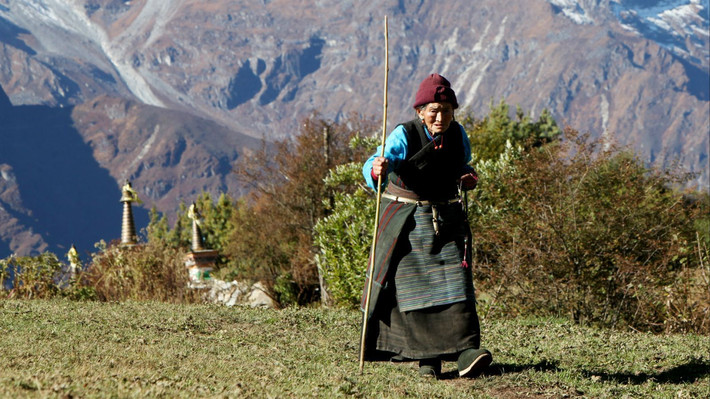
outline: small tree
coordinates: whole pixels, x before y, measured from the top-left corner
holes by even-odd
[[[461,123],[468,133],[470,138],[474,164],[480,161],[495,160],[505,149],[506,143],[510,143],[514,147],[521,146],[525,148],[537,147],[555,140],[560,136],[561,131],[547,109],[543,109],[537,121],[533,121],[530,116],[525,114],[520,107],[516,107],[515,119],[511,118],[509,105],[502,100],[497,106],[490,102],[490,113],[482,119],[476,119],[471,112],[464,112],[464,117],[461,118]]]
[[[248,230],[237,228],[230,241],[227,251],[231,259],[240,259],[239,272],[243,278],[258,278],[268,286],[282,304],[310,302],[318,297],[321,278],[314,260],[313,229],[317,221],[328,214],[330,206],[336,194],[322,182],[332,167],[364,158],[360,148],[347,146],[352,137],[375,130],[375,123],[358,115],[352,115],[345,121],[336,123],[324,120],[315,114],[303,121],[298,135],[289,137],[270,146],[265,143],[260,151],[242,157],[235,172],[251,191],[246,207],[235,214],[233,226],[249,226],[253,225],[245,217],[262,222]],[[242,264],[247,260],[254,260],[252,265]]]

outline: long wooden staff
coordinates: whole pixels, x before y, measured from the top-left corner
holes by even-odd
[[[375,251],[379,224],[379,218],[381,199],[381,193],[382,173],[378,175],[377,184],[376,207],[373,235],[369,261],[366,276],[369,276],[368,282],[365,295],[365,302],[361,333],[359,365],[359,373],[363,374],[365,348],[365,344],[372,287],[374,276]],[[388,82],[388,28],[387,15],[384,19],[385,57],[384,99],[383,104],[383,119],[380,157],[384,157],[387,126],[387,104]]]

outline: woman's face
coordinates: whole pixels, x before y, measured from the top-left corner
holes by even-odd
[[[417,113],[419,117],[424,123],[431,134],[434,135],[441,133],[447,130],[454,116],[454,111],[453,106],[449,103],[441,103],[435,102],[426,104],[423,108],[418,109]]]

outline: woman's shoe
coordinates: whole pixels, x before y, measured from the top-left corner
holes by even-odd
[[[487,349],[468,349],[460,354],[457,363],[460,377],[467,377],[469,378],[478,376],[481,372],[491,364],[492,360],[492,355]]]
[[[438,378],[441,372],[441,360],[437,359],[424,359],[419,361],[419,372],[420,376],[428,378]]]

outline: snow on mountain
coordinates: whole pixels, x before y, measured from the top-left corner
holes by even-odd
[[[16,3],[16,7],[10,8],[5,12],[18,20],[26,21],[31,20],[42,21],[46,28],[38,37],[46,49],[57,53],[70,54],[80,58],[85,58],[84,54],[74,46],[66,46],[72,42],[67,42],[56,36],[57,28],[72,33],[99,48],[113,67],[117,71],[132,93],[147,105],[165,106],[155,95],[149,85],[136,69],[130,64],[130,57],[125,56],[134,49],[129,47],[122,36],[112,40],[107,32],[101,26],[90,19],[83,6],[75,2],[62,0],[26,0]],[[145,7],[144,10],[151,10],[158,7]],[[28,26],[35,26],[36,22],[32,23],[28,22]],[[147,3],[153,5],[155,1]]]
[[[709,46],[710,26],[710,0],[674,0],[642,1],[616,0],[611,3],[612,10],[624,28],[630,31],[635,32],[651,40],[668,49],[675,54],[705,68],[710,64],[710,50]]]
[[[568,17],[572,20],[579,24],[592,24],[594,21],[590,14],[584,6],[579,0],[548,0],[552,5],[557,7],[561,10],[564,15]]]
[[[609,0],[608,6],[623,28],[655,42],[680,57],[696,65],[707,69],[710,63],[710,0]],[[596,11],[605,9],[608,5],[604,2],[585,0],[546,0],[557,10],[577,24],[585,25],[598,23],[599,15]]]

